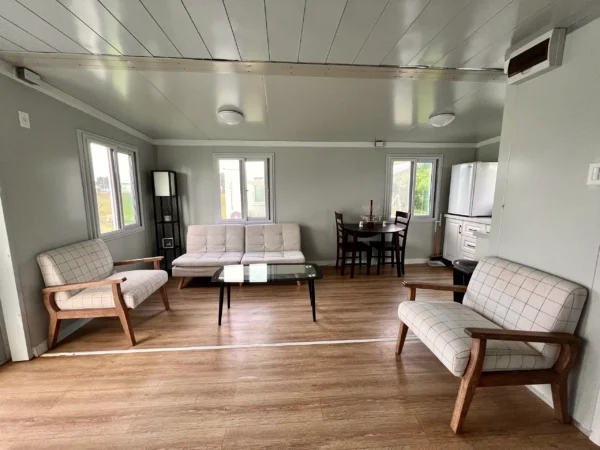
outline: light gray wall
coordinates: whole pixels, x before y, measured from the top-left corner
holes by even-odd
[[[146,231],[107,242],[114,260],[150,256],[153,248],[150,172],[156,164],[156,151],[152,145],[4,76],[0,76],[0,185],[2,189],[7,226],[20,281],[20,290],[26,310],[31,344],[35,346],[46,340],[48,315],[43,305],[41,293],[43,282],[35,257],[40,252],[88,238],[76,130],[81,129],[127,143],[138,147],[142,190],[146,203]],[[31,129],[20,128],[18,120],[18,110],[30,113]]]
[[[518,86],[511,86],[507,91],[492,228],[491,253],[549,272],[581,284],[591,291],[577,332],[586,342],[579,365],[572,377],[571,406],[574,419],[588,430],[591,425],[600,385],[600,267],[598,263],[600,244],[600,186],[586,186],[588,163],[600,161],[600,130],[597,111],[600,104],[600,19],[568,35],[562,67]],[[548,397],[548,388],[542,391]]]
[[[362,213],[362,205],[367,205],[370,199],[383,206],[387,154],[444,154],[444,161],[441,197],[441,209],[446,212],[447,206],[451,165],[473,161],[475,156],[475,149],[393,149],[339,148],[255,148],[170,147],[158,146],[158,168],[174,170],[179,173],[185,225],[194,224],[214,224],[216,217],[216,200],[213,170],[213,153],[274,153],[276,221],[280,223],[291,222],[300,224],[302,228],[302,246],[307,259],[314,261],[330,261],[335,259],[335,242],[334,211],[345,213],[345,220],[357,220]],[[428,258],[432,255],[433,239],[433,222],[414,222],[410,225],[407,254],[407,259]]]
[[[477,149],[476,154],[476,160],[484,162],[497,162],[498,160],[500,147],[500,143],[493,143],[484,146]]]

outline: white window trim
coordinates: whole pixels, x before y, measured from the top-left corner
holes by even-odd
[[[420,222],[435,222],[439,212],[441,185],[443,162],[443,155],[439,154],[388,154],[386,164],[384,216],[389,220],[392,216],[391,205],[390,205],[392,186],[392,169],[394,161],[432,162],[434,162],[434,188],[431,193],[433,209],[431,216],[420,216],[412,215],[411,221]],[[410,199],[410,213],[414,208],[414,182],[411,186]],[[413,165],[413,173],[416,169],[416,165]],[[414,180],[414,172],[412,177]]]
[[[120,238],[129,235],[141,232],[145,230],[145,214],[144,203],[141,191],[141,180],[139,166],[139,153],[136,147],[102,136],[81,130],[77,130],[79,147],[80,164],[81,170],[88,231],[88,235],[90,239],[100,238],[104,240],[111,240]],[[95,192],[94,186],[93,171],[91,165],[89,150],[89,142],[96,142],[109,146],[122,152],[133,154],[135,160],[136,192],[139,221],[139,225],[131,225],[127,226],[122,229],[102,234],[100,232]]]
[[[213,153],[213,165],[215,196],[216,202],[215,216],[217,224],[250,224],[275,223],[275,204],[274,181],[275,176],[274,163],[274,153]],[[257,219],[247,219],[247,211],[248,207],[246,190],[242,188],[246,185],[245,175],[245,171],[241,171],[242,200],[243,218],[238,220],[234,219],[221,219],[221,212],[220,179],[219,172],[219,159],[240,159],[244,161],[249,160],[269,160],[268,167],[268,183],[266,186],[268,192],[265,192],[265,201],[270,217],[266,219],[265,218]]]

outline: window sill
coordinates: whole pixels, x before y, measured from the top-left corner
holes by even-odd
[[[145,227],[143,226],[138,227],[117,231],[109,233],[103,235],[99,234],[98,238],[104,241],[110,241],[115,240],[131,235],[139,233],[145,231]]]

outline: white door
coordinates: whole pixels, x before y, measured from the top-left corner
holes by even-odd
[[[444,249],[443,254],[444,258],[452,262],[453,261],[460,258],[461,250],[461,234],[460,234],[462,222],[450,219],[446,220],[444,243]]]
[[[471,216],[471,210],[473,191],[474,163],[469,163],[452,166],[451,183],[448,213],[466,216]]]

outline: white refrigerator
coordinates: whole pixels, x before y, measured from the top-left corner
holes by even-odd
[[[462,164],[452,166],[450,193],[448,213],[457,215],[475,217],[488,217],[492,214],[498,162],[474,162]]]

